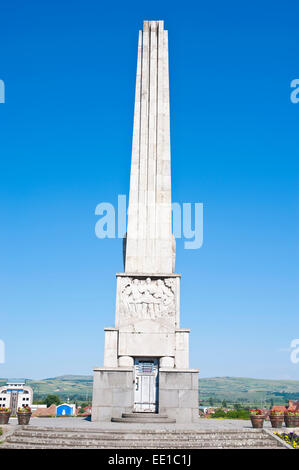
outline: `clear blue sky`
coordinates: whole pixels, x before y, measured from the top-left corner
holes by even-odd
[[[6,364],[0,364],[0,377],[20,377],[43,378],[63,374],[91,374],[93,366],[103,365],[104,327],[114,325],[116,273],[123,270],[120,240],[99,240],[94,234],[96,205],[103,201],[116,203],[118,194],[128,194],[130,165],[138,33],[143,20],[163,19],[169,31],[173,202],[204,202],[204,246],[197,251],[184,249],[182,241],[177,242],[177,271],[182,274],[181,312],[182,326],[191,328],[190,351],[192,367],[199,367],[201,376],[243,376],[269,378],[299,379],[299,364],[291,364],[289,349],[291,340],[299,337],[298,302],[298,166],[299,105],[290,102],[290,81],[299,77],[298,56],[298,1],[189,1],[113,2],[62,0],[21,2],[12,0],[1,4],[0,55],[0,78],[6,83],[6,104],[0,104],[1,281],[0,338],[6,342]]]

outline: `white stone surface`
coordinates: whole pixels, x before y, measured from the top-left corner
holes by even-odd
[[[134,360],[132,356],[124,355],[119,357],[119,367],[133,367],[134,363]],[[119,353],[120,355],[120,352]]]
[[[174,357],[168,356],[163,356],[165,357],[161,357],[160,362],[160,364],[159,364],[161,368],[173,368],[175,364],[174,359]]]
[[[198,369],[162,369],[161,367],[159,377],[159,410],[161,413],[165,413],[171,418],[175,418],[177,423],[185,423],[196,422],[198,419]]]
[[[179,290],[179,282],[173,277],[160,277],[140,276],[136,275],[126,277],[122,276],[117,279],[116,325],[116,326],[126,331],[139,332],[144,331],[153,332],[170,331],[174,332],[178,326],[177,319],[177,311],[178,307],[177,298]]]
[[[116,368],[110,367],[112,368],[95,368],[94,371],[93,394],[92,411],[92,420],[95,421],[110,422],[112,416],[121,417],[123,412],[129,412],[133,405],[133,369],[130,367]]]
[[[179,364],[183,367],[187,367],[188,360],[185,360],[187,342],[182,340],[180,342],[176,340],[177,331],[182,331],[178,328],[179,322],[179,299],[180,275],[169,275],[153,274],[145,275],[131,274],[127,276],[122,273],[117,275],[116,325],[118,332],[118,343],[117,356],[139,356],[160,357],[163,363],[163,357],[173,358],[168,360],[174,367],[176,354],[176,346],[178,342],[180,355]],[[187,330],[182,330],[184,335]]]
[[[104,360],[104,367],[117,367],[118,365],[117,347],[118,343],[118,330],[114,328],[105,328],[105,339]]]
[[[123,332],[119,332],[119,350],[118,352],[119,356],[126,355],[130,355],[136,357],[144,356],[148,357],[175,356],[175,335],[170,333],[143,333]]]
[[[125,264],[125,271],[137,273],[156,273],[160,272],[171,273],[173,269],[173,248],[171,224],[171,179],[170,156],[169,93],[168,58],[168,36],[165,30],[163,21],[144,21],[143,30],[139,34],[133,136],[130,189]]]
[[[176,331],[176,343],[175,348],[176,352],[175,357],[175,367],[180,369],[181,368],[188,368],[189,366],[189,336],[190,330],[185,329],[181,329]]]

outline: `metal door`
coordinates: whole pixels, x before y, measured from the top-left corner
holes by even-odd
[[[158,359],[141,359],[135,358],[135,381],[134,404],[134,412],[152,412],[154,413],[158,411]]]

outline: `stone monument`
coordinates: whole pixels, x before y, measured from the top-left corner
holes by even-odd
[[[143,28],[139,33],[135,104],[127,233],[124,243],[124,272],[116,274],[117,282],[115,327],[105,328],[105,342],[104,367],[94,369],[92,421],[130,421],[137,417],[145,417],[181,423],[195,422],[198,418],[198,369],[189,369],[189,329],[180,328],[180,274],[174,273],[175,257],[175,241],[172,234],[171,213],[170,119],[169,106],[168,33],[164,28],[164,21],[144,21]]]

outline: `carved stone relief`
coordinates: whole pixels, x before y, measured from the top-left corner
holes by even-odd
[[[142,279],[127,277],[120,278],[120,300],[119,305],[121,314],[128,318],[152,319],[172,317],[175,315],[175,282],[174,278],[154,279],[149,278]]]

